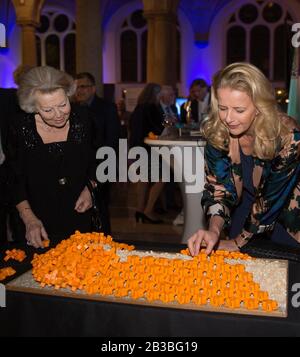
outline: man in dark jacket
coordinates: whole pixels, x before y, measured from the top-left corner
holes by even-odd
[[[8,118],[12,92],[10,89],[6,89],[0,88],[0,106],[2,112],[1,116],[0,125],[0,245],[7,241],[7,188],[6,186],[7,182],[6,154],[6,146],[8,126]]]
[[[1,110],[0,119],[0,242],[7,242],[7,220],[9,220],[9,226],[11,231],[12,237],[14,241],[22,241],[25,237],[25,233],[23,226],[16,208],[12,205],[10,188],[11,178],[8,159],[10,155],[15,149],[9,139],[9,128],[13,118],[21,112],[21,108],[19,107],[16,88],[0,88],[0,106]],[[18,86],[23,75],[29,71],[32,67],[28,65],[19,65],[13,73],[15,84]]]
[[[10,190],[9,186],[10,180],[9,168],[7,158],[8,158],[9,128],[10,123],[13,118],[20,110],[17,99],[16,89],[12,88],[6,89],[0,87],[0,106],[1,110],[0,121],[0,242],[5,243],[7,240],[7,221],[9,216],[13,240],[19,240],[23,238],[24,232],[19,232],[19,218],[14,208],[10,203]]]
[[[195,122],[200,124],[203,119],[203,115],[207,114],[209,110],[210,100],[210,94],[208,85],[205,80],[201,79],[195,79],[190,86],[190,90],[189,94],[188,101],[181,106],[181,111],[180,115],[181,117],[181,121],[184,123]]]
[[[94,76],[86,71],[76,76],[77,88],[75,99],[78,104],[88,106],[93,121],[94,131],[94,142],[96,150],[97,148],[104,146],[112,147],[117,153],[120,134],[120,122],[115,104],[109,102],[96,95],[96,82]],[[106,234],[110,234],[111,232],[109,209],[109,191],[110,186],[108,182],[103,184],[99,184],[96,190],[97,202],[100,210],[102,225],[102,231]]]
[[[169,122],[170,126],[178,121],[178,112],[177,108],[175,104],[175,98],[176,100],[175,92],[173,87],[169,85],[163,85],[161,89],[161,91],[159,95],[160,104],[159,108],[165,125],[168,125]]]

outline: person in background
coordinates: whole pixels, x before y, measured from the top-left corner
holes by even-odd
[[[5,155],[2,142],[3,142],[4,134],[3,136],[2,124],[0,127],[0,246],[2,242],[3,243],[7,242],[7,209],[8,201],[6,195],[7,197],[7,182],[8,178],[7,175],[7,171],[5,168],[6,155]],[[0,92],[0,98],[1,96],[1,90]]]
[[[208,219],[208,230],[198,230],[187,242],[191,255],[197,255],[203,243],[206,247],[206,253],[210,254],[214,248],[237,251],[252,239],[260,239],[260,233],[266,233],[272,241],[287,246],[300,247],[300,227],[299,223],[300,205],[300,128],[294,119],[279,111],[271,84],[260,70],[248,63],[233,63],[217,73],[213,78],[211,109],[208,120],[204,122],[202,130],[207,142],[205,149],[206,175],[207,183],[203,194],[202,203]],[[228,235],[229,240],[220,240],[221,233]]]
[[[150,131],[156,135],[160,135],[164,128],[164,114],[160,103],[162,87],[158,84],[154,83],[148,83],[139,96],[138,99],[137,105],[132,114],[130,120],[130,131],[129,146],[131,147],[140,146],[145,147],[149,154],[150,159],[150,148],[144,143],[144,139],[149,135]],[[159,182],[151,184],[149,178],[147,182],[140,182],[136,183],[137,187],[137,206],[135,216],[137,222],[156,224],[162,223],[163,221],[157,217],[154,211],[154,207],[164,187],[164,182]],[[150,172],[151,169],[149,161],[148,167]]]
[[[129,135],[128,136],[129,127],[129,123],[130,115],[131,113],[126,110],[126,107],[124,99],[121,99],[116,102],[116,103],[118,115],[120,121],[121,129],[120,134],[120,138],[125,139],[127,139]]]
[[[107,146],[113,148],[117,154],[120,134],[120,122],[117,111],[116,105],[99,97],[96,93],[96,82],[94,76],[90,73],[84,72],[76,75],[76,80],[77,88],[74,98],[77,103],[88,108],[92,116],[93,126],[93,139],[95,150],[103,146]],[[100,210],[102,226],[102,230],[106,235],[111,234],[111,227],[109,207],[110,203],[110,182],[98,183],[95,193],[97,204]]]
[[[210,95],[209,88],[207,82],[203,79],[195,79],[190,86],[189,94],[187,102],[181,105],[180,112],[180,121],[187,124],[192,123],[201,123],[203,119],[203,116],[207,114],[209,110],[210,100]],[[173,225],[184,225],[184,212],[183,208],[173,221]]]
[[[164,136],[172,136],[178,131],[173,131],[168,128],[176,126],[174,125],[179,122],[179,116],[177,107],[175,103],[176,99],[175,91],[173,87],[169,85],[163,85],[161,91],[160,96],[160,109],[163,116],[163,124],[165,128],[161,135]],[[160,194],[158,202],[156,204],[155,211],[160,214],[167,212],[168,208],[174,207],[175,201],[174,199],[175,195],[176,185],[178,185],[174,183],[173,171],[171,171],[171,175],[170,182],[164,183],[164,188],[162,193]]]
[[[15,203],[25,228],[25,236],[28,244],[36,248],[43,247],[43,241],[49,238],[55,242],[67,237],[77,230],[88,233],[91,229],[91,213],[92,201],[89,187],[96,185],[95,173],[96,169],[95,153],[92,146],[92,126],[86,109],[82,108],[72,109],[69,99],[75,91],[75,84],[72,78],[68,75],[51,67],[35,67],[22,76],[18,92],[19,105],[23,111],[13,121],[9,135],[8,161],[13,178],[12,189]]]
[[[9,168],[7,159],[9,125],[10,126],[13,119],[21,110],[18,104],[17,92],[17,88],[0,88],[0,106],[1,110],[0,123],[0,242],[7,242],[9,235],[15,241],[19,241],[23,239],[24,235],[23,226],[15,206],[12,204],[11,199],[10,185],[11,177],[9,173]],[[26,65],[19,65],[13,73],[15,85],[18,86],[23,75],[27,73],[33,67]]]
[[[177,108],[175,104],[175,98],[176,100],[175,92],[173,87],[168,85],[163,85],[159,96],[160,100],[159,99],[161,115],[162,113],[164,120],[164,125],[169,126],[171,126],[178,121],[178,112]]]
[[[209,110],[210,98],[210,94],[208,85],[204,79],[196,79],[191,83],[189,92],[188,101],[181,106],[180,118],[183,123],[187,123],[192,122],[201,123],[202,119],[203,119],[203,115],[207,114]]]

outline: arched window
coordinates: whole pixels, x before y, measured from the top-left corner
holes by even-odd
[[[46,37],[46,41],[45,45],[46,49],[46,65],[53,66],[51,67],[59,68],[60,66],[60,48],[59,37],[55,34],[51,34]]]
[[[238,61],[246,61],[252,63],[262,70],[265,75],[272,81],[283,85],[287,80],[290,74],[288,68],[291,61],[292,52],[291,50],[290,39],[292,35],[291,30],[291,25],[294,21],[282,2],[271,1],[267,0],[250,0],[233,14],[232,14],[228,22],[226,36],[226,64]]]
[[[259,68],[260,68],[263,73],[268,77],[270,76],[270,33],[269,28],[263,25],[257,25],[251,29],[250,36],[250,62]]]
[[[68,56],[64,56],[64,70],[68,73],[75,75],[76,73],[76,37],[75,33],[70,33],[65,36],[64,41],[64,49]]]
[[[138,75],[137,71],[138,65],[138,52],[137,54],[138,46],[138,40],[137,36],[135,32],[131,30],[127,30],[121,33],[121,78],[122,82],[138,82]]]
[[[147,23],[143,16],[143,10],[137,10],[126,18],[123,23],[120,36],[120,45],[121,77],[121,82],[142,82],[145,80],[146,68],[147,42]]]
[[[41,17],[41,24],[36,33],[38,62],[39,65],[48,65],[67,72],[72,75],[75,75],[76,71],[76,27],[74,21],[65,13],[50,11],[44,11]]]
[[[147,23],[143,15],[143,10],[136,10],[123,21],[120,33],[120,81],[128,83],[139,83],[146,82],[147,70]],[[180,83],[180,70],[181,66],[180,62],[181,44],[181,40],[179,24],[177,24],[177,79]]]
[[[231,63],[239,61],[244,61],[246,58],[246,32],[244,28],[240,26],[232,26],[227,32],[227,63]]]

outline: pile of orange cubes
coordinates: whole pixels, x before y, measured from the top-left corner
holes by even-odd
[[[234,259],[250,259],[249,256],[234,252],[217,251],[208,256],[203,251],[196,257],[187,260],[178,258],[172,259],[159,256],[139,256],[134,254],[134,247],[114,242],[110,236],[106,237],[100,233],[89,233],[83,234],[77,232],[67,240],[63,241],[55,248],[42,255],[34,254],[32,276],[43,286],[53,286],[57,289],[69,287],[72,291],[83,290],[89,294],[95,294],[136,299],[144,299],[150,302],[208,305],[215,307],[226,307],[231,309],[244,308],[252,310],[259,309],[266,311],[272,311],[278,308],[277,302],[270,299],[267,292],[261,290],[259,284],[253,281],[252,273],[246,272],[243,264],[230,264],[225,262],[225,258]],[[127,256],[127,261],[122,261],[117,253],[118,248]],[[180,253],[187,255],[189,251],[185,250]]]
[[[19,249],[13,249],[11,250],[6,250],[5,253],[6,254],[3,260],[6,262],[11,259],[16,261],[21,262],[26,258],[26,255],[24,251]],[[0,269],[0,281],[2,281],[6,279],[6,278],[15,274],[17,272],[11,267],[8,267]]]
[[[6,278],[15,274],[17,272],[11,267],[6,267],[8,268],[4,268],[0,269],[0,281],[2,281],[6,279]]]
[[[6,250],[5,254],[6,254],[4,261],[6,261],[6,262],[11,259],[16,261],[21,262],[26,258],[26,255],[24,251],[19,249],[14,249],[10,250]]]
[[[153,132],[149,132],[148,135],[148,139],[155,140],[157,140],[158,139],[158,135],[154,134]]]

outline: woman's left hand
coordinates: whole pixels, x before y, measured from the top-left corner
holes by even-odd
[[[219,250],[224,250],[234,252],[239,250],[237,246],[233,240],[233,239],[229,240],[220,240],[218,245],[217,248]]]
[[[90,193],[87,187],[85,187],[81,193],[75,205],[75,210],[79,213],[83,213],[85,212],[92,207],[92,198]]]

